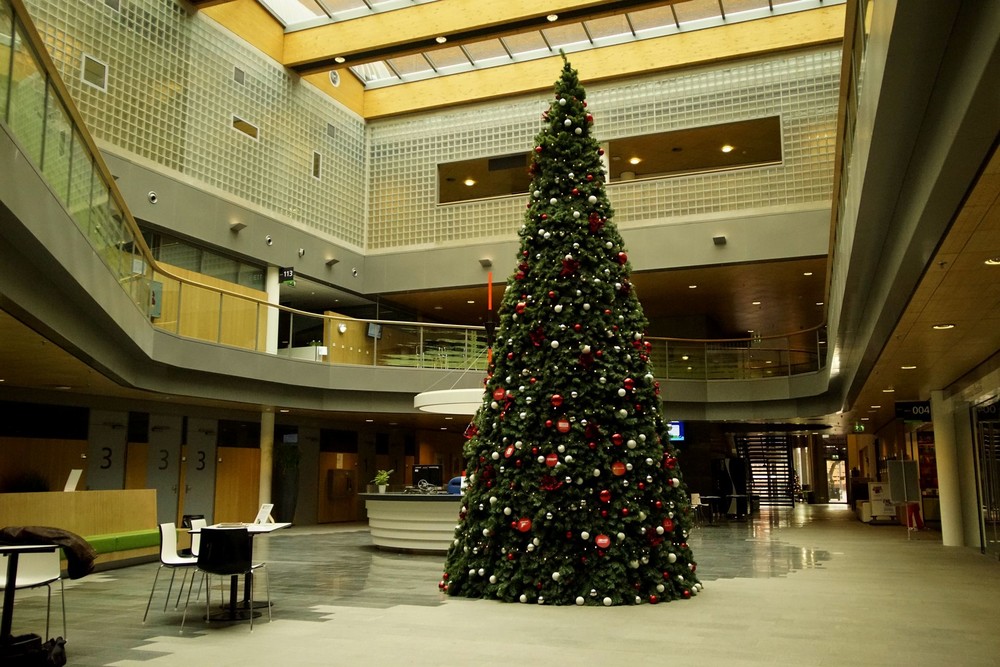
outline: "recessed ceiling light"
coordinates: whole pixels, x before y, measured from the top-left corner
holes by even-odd
[[[372,423],[375,421],[372,419],[366,419],[365,422],[368,423]]]
[[[734,146],[728,144],[721,146],[721,151],[725,153],[728,153],[734,150]]]
[[[952,323],[942,323],[938,324],[934,324],[932,328],[936,330],[946,330],[954,328],[956,326]]]
[[[334,61],[339,64],[346,62],[346,58],[342,56],[338,56],[334,58]]]
[[[288,413],[289,411],[289,409],[280,409],[279,412],[284,413]]]
[[[883,406],[879,405],[871,405],[870,407],[873,409],[879,409]]]
[[[468,300],[467,299],[467,304],[474,304],[476,303],[475,300],[470,300],[472,299]]]
[[[995,257],[985,260],[984,264],[991,266],[1000,266],[1000,257]]]
[[[824,302],[818,301],[820,302],[815,302],[815,305],[818,306],[823,306],[824,304]]]
[[[444,419],[449,421],[455,419],[452,417],[448,416],[444,418]]]
[[[437,305],[438,306],[434,306],[434,310],[443,310],[443,306]]]
[[[861,421],[868,421],[871,419],[868,417],[861,417]]]
[[[642,161],[641,158],[637,157],[633,157],[629,159],[629,163],[633,165],[637,165],[638,164]]]
[[[447,37],[445,36],[437,36],[435,40],[438,44],[442,44],[447,42]]]
[[[558,16],[557,14],[548,14],[546,18],[548,22],[553,22],[557,21],[559,17]]]
[[[682,355],[682,360],[686,360],[685,361],[689,359],[689,355]]]
[[[809,271],[807,271],[802,274],[805,276],[812,276],[813,274],[813,272]]]
[[[894,388],[890,387],[882,389],[882,393],[894,393]]]
[[[468,178],[463,181],[465,185],[470,187],[476,184],[475,180],[471,178]]]
[[[917,368],[917,366],[915,365],[902,365],[900,368],[903,370],[913,370]]]
[[[698,286],[693,284],[688,286],[689,289],[696,289],[697,287]]]
[[[756,300],[752,302],[752,305],[758,306],[756,305],[761,305],[761,301],[757,300]]]

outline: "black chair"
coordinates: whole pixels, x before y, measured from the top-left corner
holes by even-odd
[[[200,530],[201,537],[197,563],[198,570],[206,579],[211,575],[227,576],[232,578],[229,620],[239,620],[236,611],[236,577],[244,574],[246,581],[245,598],[249,605],[250,627],[251,633],[253,628],[253,584],[256,570],[264,570],[266,576],[265,563],[252,563],[252,539],[246,527],[219,528],[215,527],[205,527]],[[210,621],[211,617],[210,595],[211,587],[209,581],[206,586],[206,621]],[[271,618],[269,583],[265,575],[269,622]],[[188,605],[186,605],[181,627],[182,633]]]

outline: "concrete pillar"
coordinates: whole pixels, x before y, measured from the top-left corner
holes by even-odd
[[[965,546],[965,539],[959,459],[955,436],[955,421],[951,403],[945,399],[941,390],[931,392],[931,415],[933,420],[942,534],[942,542],[944,546]]]
[[[260,471],[259,500],[261,504],[271,502],[273,465],[274,439],[275,414],[271,411],[264,411],[261,415],[260,440]]]
[[[268,308],[266,321],[265,344],[265,352],[276,355],[278,347],[279,321],[277,308]],[[265,288],[268,302],[272,304],[278,304],[280,295],[279,271],[279,267],[269,265],[266,270],[265,283]]]

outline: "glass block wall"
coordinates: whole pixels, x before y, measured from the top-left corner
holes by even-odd
[[[91,131],[97,139],[252,204],[288,222],[356,248],[364,248],[366,185],[365,129],[363,121],[308,84],[297,80],[278,64],[205,17],[189,12],[175,0],[123,0],[107,3],[103,0],[27,0],[29,11]],[[107,67],[107,91],[81,80],[84,53]],[[255,139],[233,127],[234,115],[258,128]],[[313,176],[313,152],[323,156],[319,179]]]
[[[826,49],[702,69],[696,72],[657,76],[622,84],[587,85],[588,106],[595,118],[596,137],[604,140],[773,115],[782,117],[783,163],[774,166],[614,184],[607,189],[619,227],[666,223],[685,217],[807,204],[829,204],[831,199],[841,53],[838,49]],[[375,121],[368,124],[371,175],[369,184],[368,251],[380,252],[418,245],[436,245],[513,236],[523,220],[525,196],[443,205],[436,204],[436,167],[437,163],[529,151],[542,124],[541,113],[549,106],[546,95],[534,98],[504,103],[497,102],[411,117]],[[559,76],[558,67],[553,67],[553,82]]]

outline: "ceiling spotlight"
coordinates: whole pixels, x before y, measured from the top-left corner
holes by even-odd
[[[697,285],[693,284],[688,286],[689,289],[696,289],[697,287]]]
[[[889,387],[882,390],[882,393],[894,393],[894,389],[893,387]]]
[[[342,63],[346,62],[346,58],[342,56],[338,56],[334,58],[334,61],[339,64],[344,64]]]
[[[475,185],[476,181],[472,178],[468,178],[463,181],[465,185],[470,187]]]
[[[637,157],[633,157],[629,159],[629,163],[633,165],[637,165],[638,164],[642,161],[641,158]]]
[[[751,305],[757,306],[761,305],[761,301],[757,300],[754,300]]]
[[[728,144],[721,146],[721,151],[725,153],[728,153],[734,150],[734,146]]]
[[[870,407],[873,409],[879,409],[883,406],[879,405],[871,405]]]
[[[814,272],[808,271],[805,272],[803,272],[803,276],[812,276]]]
[[[917,366],[915,365],[902,365],[900,368],[903,370],[913,370],[917,368]]]
[[[342,322],[338,326],[338,331],[341,335],[342,334],[346,333],[347,329],[348,329],[347,324]]]
[[[467,300],[467,304],[475,304],[475,300],[471,299],[469,300]]]
[[[447,37],[445,36],[439,36],[435,38],[436,43],[441,44],[443,44],[447,42]]]
[[[559,16],[556,14],[550,14],[546,16],[547,21],[552,22],[554,22],[558,20]]]
[[[991,266],[1000,266],[1000,257],[995,257],[985,260],[984,264]]]
[[[952,323],[942,323],[938,324],[934,324],[932,328],[936,330],[946,330],[954,328],[956,326]]]

